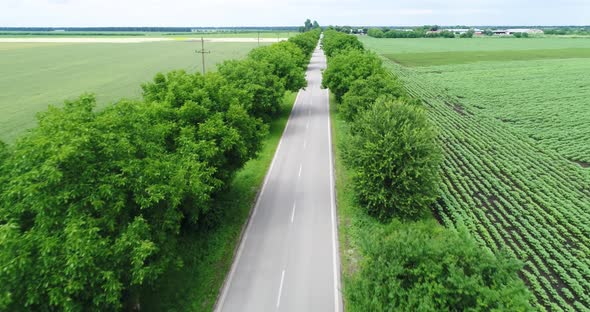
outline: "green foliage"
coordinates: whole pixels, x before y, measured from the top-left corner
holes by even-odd
[[[5,159],[8,155],[8,149],[6,144],[2,141],[0,141],[0,176],[1,174],[1,168],[3,163]]]
[[[472,29],[470,29],[470,30],[464,33],[460,34],[460,38],[472,38],[474,35],[475,31]]]
[[[374,28],[370,28],[367,33],[368,36],[376,38],[383,38],[384,36],[384,32],[382,29]]]
[[[310,19],[306,19],[306,21],[304,23],[304,30],[307,31],[311,30],[313,27],[312,23]]]
[[[235,60],[226,61],[218,66],[218,71],[228,82],[233,87],[238,90],[239,97],[248,112],[254,116],[268,120],[278,112],[282,98],[285,92],[284,80],[273,74],[273,67],[278,68],[267,62],[261,62],[249,59],[239,61]],[[293,74],[297,75],[298,71]]]
[[[362,43],[355,36],[343,33],[333,30],[326,30],[324,33],[324,38],[322,42],[322,47],[327,57],[333,56],[337,53],[343,51],[352,49],[359,50],[364,50]]]
[[[353,125],[346,149],[346,161],[355,172],[353,177],[356,193],[360,202],[370,214],[384,221],[397,217],[414,219],[424,214],[437,197],[438,193],[440,151],[435,141],[436,136],[423,110],[419,107],[409,105],[403,102],[394,102],[381,100],[376,103],[357,119]]]
[[[443,228],[434,221],[427,222],[405,223],[395,222],[373,234],[375,238],[366,241],[364,247],[366,254],[360,266],[360,272],[349,282],[346,291],[350,311],[534,311],[528,302],[532,297],[517,274],[522,265],[505,253],[501,253],[496,256],[478,246],[464,230],[455,231]]]
[[[356,117],[358,115],[372,106],[379,97],[384,96],[388,97],[390,99],[396,99],[405,94],[399,81],[393,78],[392,74],[386,73],[376,73],[364,79],[360,79],[353,81],[348,92],[343,96],[342,101],[337,107],[347,121],[353,121]]]
[[[153,283],[168,266],[179,264],[175,254],[176,240],[183,224],[195,224],[209,209],[211,198],[222,189],[234,172],[258,150],[264,127],[235,102],[212,104],[206,96],[196,103],[188,100],[175,107],[180,102],[168,101],[147,103],[123,101],[98,113],[93,111],[94,97],[85,96],[76,101],[66,103],[63,109],[52,108],[40,117],[40,126],[29,135],[19,140],[10,159],[11,167],[7,174],[7,184],[0,197],[5,215],[4,221],[18,223],[19,256],[26,264],[18,267],[8,281],[16,304],[36,309],[48,306],[65,310],[90,310],[118,309],[124,301],[137,301],[134,290],[145,284]],[[188,78],[179,72],[168,77],[167,83],[174,85],[174,79]]]
[[[360,50],[351,49],[343,51],[328,59],[328,68],[324,71],[322,84],[326,87],[330,88],[332,92],[336,95],[337,100],[340,101],[344,95],[350,88],[354,81],[361,79],[365,79],[372,75],[383,72],[382,63],[378,56],[373,53]]]
[[[295,92],[306,85],[305,74],[304,70],[307,63],[307,59],[300,48],[295,44],[291,42],[281,42],[265,47],[256,48],[249,53],[249,58],[257,61],[266,62],[272,67],[272,73],[281,79],[287,90]]]
[[[293,37],[289,37],[288,41],[293,43],[299,47],[303,52],[308,60],[310,58],[318,43],[321,31],[320,29],[314,29],[314,30],[303,33]]]

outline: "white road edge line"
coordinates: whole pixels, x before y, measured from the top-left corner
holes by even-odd
[[[271,162],[271,165],[266,175],[259,195],[257,196],[255,205],[251,216],[248,220],[244,233],[239,244],[238,250],[235,256],[235,261],[233,261],[230,272],[225,281],[223,287],[221,296],[217,302],[214,311],[222,311],[223,306],[232,281],[243,251],[248,232],[259,205],[260,199],[264,193],[276,159],[279,153],[282,141],[285,133],[288,128],[291,121],[293,113],[299,101],[299,97],[301,93],[301,89],[297,94],[295,101],[280,139]]]
[[[295,222],[294,221],[295,212],[296,206],[296,202],[293,203],[291,218],[291,223]]]
[[[339,280],[339,272],[338,245],[337,238],[335,202],[334,189],[334,183],[333,179],[334,175],[333,171],[332,138],[331,126],[330,105],[329,96],[330,94],[328,89],[326,89],[326,93],[328,114],[329,156],[330,180],[331,211],[332,230],[333,264],[334,293],[335,312],[339,312],[340,310],[339,287],[340,289]]]
[[[279,308],[280,304],[281,296],[283,287],[285,272],[285,270],[282,270],[281,280],[280,283],[279,290],[278,294],[276,307]]]

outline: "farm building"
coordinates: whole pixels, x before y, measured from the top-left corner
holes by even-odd
[[[496,35],[511,35],[515,33],[519,33],[538,34],[544,34],[543,30],[537,29],[516,28],[514,29],[495,30],[492,32]]]

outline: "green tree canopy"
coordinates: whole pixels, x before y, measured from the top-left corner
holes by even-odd
[[[390,99],[396,99],[404,95],[405,95],[400,82],[393,78],[391,74],[384,72],[379,72],[364,79],[360,79],[353,81],[347,93],[343,96],[342,101],[339,105],[339,109],[346,121],[352,121],[361,113],[362,113],[373,105],[378,98],[384,96]]]
[[[315,30],[311,31],[289,38],[288,41],[293,43],[297,45],[301,49],[308,60],[315,49],[318,43],[319,37],[321,32],[320,28]]]
[[[326,87],[330,88],[335,95],[337,100],[341,101],[343,96],[350,88],[354,81],[361,79],[365,79],[372,75],[379,73],[383,73],[382,63],[378,56],[371,52],[366,52],[361,50],[351,49],[343,51],[328,59],[328,67],[324,72],[322,84]]]
[[[285,92],[284,80],[273,74],[273,67],[278,67],[267,62],[260,62],[249,58],[244,60],[233,60],[225,61],[217,67],[219,74],[223,76],[229,84],[238,91],[240,102],[245,104],[247,112],[254,116],[268,120],[279,111],[281,101]]]
[[[350,280],[346,290],[350,311],[534,311],[529,302],[531,295],[517,274],[523,265],[509,255],[502,253],[495,255],[482,248],[471,238],[466,230],[457,230],[446,229],[433,221],[410,223],[394,222],[381,231],[373,234],[376,238],[366,242],[365,246],[367,250],[357,275]]]
[[[383,30],[376,28],[371,28],[367,31],[367,35],[371,37],[378,38],[382,38],[384,37],[384,33]]]
[[[372,215],[384,221],[396,217],[413,219],[423,215],[436,198],[438,193],[440,150],[435,141],[435,134],[422,108],[399,101],[385,101],[378,101],[354,122],[346,150],[345,159],[353,169],[353,182],[359,202]]]
[[[310,19],[306,19],[305,23],[304,24],[305,31],[307,31],[311,30],[313,26],[311,21]]]
[[[261,47],[254,49],[249,53],[249,57],[254,60],[267,63],[272,67],[272,72],[275,76],[279,77],[287,90],[295,92],[306,85],[305,74],[304,70],[307,62],[307,60],[301,49],[295,44],[291,42],[281,42],[269,46]]]
[[[341,51],[349,50],[351,49],[362,50],[364,49],[362,44],[357,37],[336,31],[337,30],[326,30],[324,38],[322,44],[322,46],[326,54],[326,56],[330,57]]]

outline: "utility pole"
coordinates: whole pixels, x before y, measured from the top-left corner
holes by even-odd
[[[205,72],[205,54],[207,54],[211,53],[210,51],[206,51],[204,47],[204,39],[205,38],[201,37],[201,42],[202,48],[201,50],[197,50],[196,52],[201,54],[202,56],[202,73],[204,76]]]

